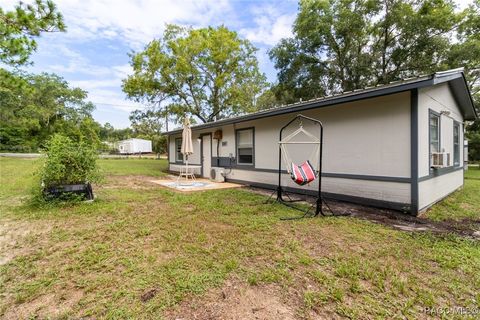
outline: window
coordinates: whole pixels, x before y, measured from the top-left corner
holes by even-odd
[[[453,134],[454,158],[454,166],[458,167],[459,165],[460,167],[460,124],[456,122],[454,122],[453,130]]]
[[[430,113],[429,126],[429,131],[430,149],[430,153],[440,152],[440,118],[439,114],[437,114],[432,112]]]
[[[244,165],[254,165],[254,128],[249,128],[247,129],[241,129],[236,131],[236,144],[237,160],[237,164]]]
[[[177,138],[176,140],[175,138],[175,161],[178,162],[183,162],[183,155],[181,152],[182,140],[181,138]]]

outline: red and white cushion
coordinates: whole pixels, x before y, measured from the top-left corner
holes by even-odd
[[[317,174],[314,169],[309,160],[308,160],[303,163],[303,164],[299,166],[293,163],[291,165],[291,177],[294,182],[300,185],[304,185],[309,183],[313,181],[317,178]]]

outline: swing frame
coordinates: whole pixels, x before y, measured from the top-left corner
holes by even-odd
[[[325,216],[326,215],[323,210],[322,206],[324,203],[333,215],[333,212],[325,201],[322,196],[322,171],[323,149],[323,126],[322,122],[316,119],[299,114],[296,116],[280,129],[279,138],[279,148],[278,171],[278,185],[276,191],[276,201],[294,209],[304,212],[303,216],[291,218],[281,218],[284,220],[300,219],[305,217],[309,214],[312,207],[315,206],[315,210],[312,216],[315,217],[319,215]],[[311,207],[305,210],[294,205],[292,203],[300,200],[292,200],[288,195],[283,187],[281,182],[282,174],[282,158],[283,154],[282,149],[282,144],[314,144],[319,145],[319,153],[317,171],[318,186],[315,204]],[[283,142],[283,136],[284,130],[297,120],[300,120],[300,125],[303,126],[303,120],[309,121],[319,126],[319,136],[318,141],[306,142],[303,141],[299,143],[293,142]],[[283,198],[285,194],[289,199],[288,201]]]

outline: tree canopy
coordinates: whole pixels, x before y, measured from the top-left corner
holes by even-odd
[[[474,2],[462,13],[463,19],[459,25],[456,33],[457,41],[453,43],[452,42],[444,68],[459,66],[465,67],[467,79],[476,104],[479,115],[480,113],[480,0],[474,0]]]
[[[158,106],[157,111],[172,115],[177,119],[192,115],[202,122],[209,122],[233,115],[255,110],[257,96],[266,88],[266,77],[259,71],[257,59],[255,55],[256,49],[246,40],[240,39],[237,34],[223,26],[216,28],[211,27],[198,29],[185,28],[174,25],[168,25],[162,38],[154,40],[147,45],[143,51],[131,54],[131,64],[135,73],[123,81],[123,89],[129,98]],[[163,103],[163,107],[158,108]]]
[[[449,57],[452,44],[452,37],[465,22],[465,13],[457,13],[453,2],[449,0],[425,0],[421,1],[407,0],[301,0],[299,4],[299,12],[294,24],[292,38],[284,39],[270,51],[270,56],[278,71],[278,84],[275,91],[278,98],[287,102],[296,101],[301,98],[306,99],[341,91],[347,91],[396,80],[449,67],[446,63]]]
[[[45,146],[46,141],[56,134],[67,136],[76,143],[87,143],[95,148],[109,149],[105,146],[101,146],[101,141],[113,142],[146,133],[136,132],[130,128],[122,129],[116,129],[107,123],[103,127],[93,119],[92,114],[95,106],[87,100],[87,92],[79,88],[72,87],[59,75],[43,73],[37,75],[24,72],[21,67],[29,63],[30,56],[37,48],[36,39],[44,33],[66,31],[62,16],[58,11],[52,0],[36,0],[31,4],[26,4],[19,2],[11,12],[0,8],[0,63],[7,68],[0,68],[0,151],[34,152]]]
[[[91,114],[94,109],[94,104],[85,101],[87,93],[79,88],[73,88],[62,78],[54,74],[48,74],[44,73],[37,75],[22,74],[21,76],[10,74],[4,70],[0,72],[0,106],[0,149],[16,151],[35,151],[54,133],[62,133],[79,141],[85,140],[96,145],[99,143],[98,134],[100,125],[93,120]],[[11,77],[15,80],[8,81]]]
[[[0,62],[13,66],[23,65],[27,63],[32,52],[36,50],[37,46],[35,38],[39,37],[41,33],[50,32],[65,31],[66,28],[61,13],[59,13],[53,1],[47,0],[36,0],[31,4],[25,4],[21,2],[11,11],[4,11],[0,6]]]
[[[453,0],[300,0],[298,13],[293,28],[293,37],[281,40],[269,53],[277,69],[278,81],[271,89],[276,99],[262,99],[263,104],[273,106],[345,91],[349,91],[415,76],[463,66],[478,111],[480,112],[480,0],[475,0],[466,10],[457,11]],[[470,140],[470,155],[472,160],[480,160],[480,134],[478,130],[480,119],[474,123],[466,126],[466,135]]]
[[[149,110],[144,111],[140,110],[136,110],[131,113],[129,118],[131,122],[131,126],[136,137],[151,140],[153,147],[153,151],[157,153],[165,153],[167,149],[167,142],[166,138],[162,133],[162,114],[161,112],[148,109]]]

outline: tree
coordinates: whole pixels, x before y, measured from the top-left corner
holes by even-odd
[[[478,114],[480,115],[480,0],[476,0],[464,11],[464,18],[459,25],[457,35],[457,40],[452,46],[447,59],[445,68],[460,66],[464,66],[466,75]],[[472,161],[480,161],[480,120],[478,119],[472,123],[466,125],[466,137],[469,141],[469,159]]]
[[[480,162],[480,121],[477,119],[475,122],[471,123],[466,126],[466,139],[467,137],[469,143],[468,148],[469,152],[468,157],[469,161],[473,161]]]
[[[457,41],[453,43],[449,52],[448,53],[448,57],[445,63],[446,64],[445,68],[459,66],[463,66],[465,69],[465,73],[478,110],[480,106],[480,0],[475,0],[474,3],[467,8],[464,13],[464,18],[459,25],[457,35]]]
[[[144,111],[136,110],[131,113],[129,118],[131,122],[131,126],[134,131],[135,137],[151,140],[153,144],[153,151],[157,153],[166,153],[166,137],[161,134],[162,127],[161,116],[160,112],[155,112],[151,110]]]
[[[61,133],[79,141],[85,141],[97,146],[99,141],[98,136],[100,129],[99,124],[94,121],[91,115],[95,105],[86,101],[87,93],[79,88],[71,88],[65,80],[57,75],[43,73],[39,75],[22,74],[21,76],[10,73],[4,70],[0,75],[0,99],[0,149],[16,151],[36,151],[53,133]]]
[[[18,3],[13,11],[6,11],[0,8],[0,62],[14,68],[10,71],[0,68],[0,149],[16,151],[36,151],[55,133],[62,133],[78,141],[82,141],[96,147],[99,143],[99,137],[100,125],[92,119],[91,113],[94,109],[94,104],[85,101],[87,93],[79,88],[71,88],[65,80],[57,75],[44,73],[37,75],[31,75],[21,71],[18,67],[29,63],[30,56],[37,48],[36,40],[42,33],[66,31],[62,15],[58,12],[54,3],[50,0],[36,0],[31,4]]]
[[[129,118],[131,122],[131,126],[136,134],[151,135],[160,135],[162,127],[161,119],[159,113],[151,110],[143,111],[139,110],[135,110],[130,114]]]
[[[115,128],[108,122],[107,122],[102,126],[100,127],[99,136],[102,141],[109,142],[114,142],[113,138],[113,134],[115,130]]]
[[[64,24],[62,15],[58,12],[54,3],[49,0],[37,0],[32,4],[27,5],[20,2],[13,11],[5,11],[0,7],[0,62],[13,66],[23,65],[27,63],[32,52],[36,50],[37,46],[35,39],[43,32],[50,32],[65,31],[66,28]]]
[[[123,81],[123,89],[129,98],[146,102],[157,107],[155,111],[159,115],[173,115],[177,120],[188,115],[193,115],[202,122],[209,122],[232,115],[255,110],[255,100],[266,86],[266,77],[258,70],[258,63],[255,55],[256,49],[246,40],[240,39],[237,34],[223,26],[216,28],[189,29],[173,25],[168,25],[162,38],[150,42],[142,52],[131,54],[131,64],[135,73]]]
[[[269,52],[278,72],[279,84],[274,88],[277,98],[291,102],[343,91],[349,91],[427,72],[433,71],[446,57],[450,43],[449,39],[450,33],[458,27],[461,16],[455,13],[453,3],[449,0],[425,0],[420,2],[412,0],[301,0],[299,11],[293,29],[294,37],[283,40]]]
[[[256,108],[259,110],[264,110],[276,107],[277,106],[279,102],[275,95],[274,91],[270,88],[270,89],[265,90],[258,98],[256,102]]]

